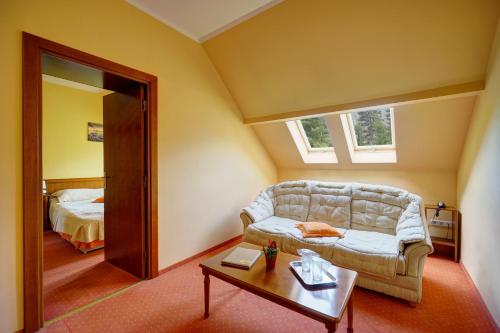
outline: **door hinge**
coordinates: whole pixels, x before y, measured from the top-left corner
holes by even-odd
[[[147,102],[144,98],[144,100],[142,100],[142,111],[145,112],[146,112],[147,108]]]
[[[143,253],[145,258],[147,258],[147,252],[145,250],[144,253]]]
[[[145,174],[144,179],[144,187],[147,188],[147,177]]]

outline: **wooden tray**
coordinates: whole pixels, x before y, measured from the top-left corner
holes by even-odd
[[[305,288],[310,289],[319,289],[332,288],[337,286],[336,280],[334,276],[326,269],[326,273],[325,270],[322,275],[322,279],[314,282],[312,275],[312,271],[308,272],[302,272],[302,263],[299,259],[299,261],[291,261],[289,264],[291,270],[294,274],[299,280]]]

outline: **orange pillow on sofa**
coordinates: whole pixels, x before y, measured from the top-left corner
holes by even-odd
[[[319,237],[343,237],[342,233],[333,227],[325,223],[319,222],[305,222],[303,223],[297,223],[296,226],[301,231],[304,238]]]
[[[92,203],[104,203],[104,196],[100,197],[99,197],[92,201]]]

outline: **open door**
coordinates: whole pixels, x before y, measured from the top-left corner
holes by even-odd
[[[114,265],[140,278],[145,278],[146,257],[145,253],[145,188],[146,184],[145,161],[145,115],[143,111],[144,87],[139,84],[128,89],[124,92],[117,92],[104,96],[103,107],[104,147],[105,197],[104,229],[105,233],[105,259]]]

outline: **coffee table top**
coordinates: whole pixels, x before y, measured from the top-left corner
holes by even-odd
[[[333,288],[318,290],[307,290],[295,276],[289,267],[289,262],[299,260],[300,257],[279,251],[275,269],[271,271],[266,271],[265,258],[263,254],[250,270],[245,270],[221,265],[221,261],[236,247],[259,249],[263,247],[243,242],[204,261],[199,265],[202,269],[212,275],[248,291],[311,317],[325,321],[340,321],[345,310],[355,284],[357,273],[354,271],[335,266],[330,270],[336,278],[337,286]]]

